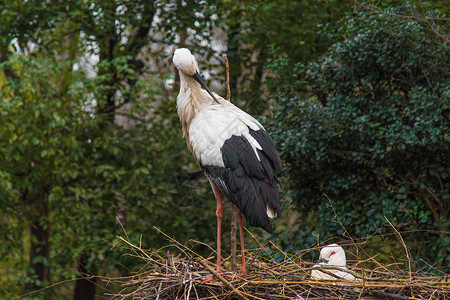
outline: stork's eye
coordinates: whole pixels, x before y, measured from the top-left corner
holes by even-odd
[[[330,256],[328,257],[330,257],[335,254],[337,253],[334,251],[332,252],[331,252]]]

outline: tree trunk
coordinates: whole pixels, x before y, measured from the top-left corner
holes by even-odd
[[[30,203],[32,211],[31,212],[32,219],[30,231],[30,242],[29,265],[29,269],[27,272],[28,281],[25,285],[25,291],[32,291],[41,288],[44,283],[49,281],[49,260],[48,262],[50,248],[49,237],[48,208],[46,196],[44,192],[40,190],[36,193],[30,193],[25,196],[26,201]]]
[[[77,269],[80,277],[76,282],[74,293],[74,300],[94,300],[95,296],[95,292],[97,279],[86,267],[88,260],[89,254],[84,252],[81,256]]]

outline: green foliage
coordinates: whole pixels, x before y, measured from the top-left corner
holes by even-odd
[[[435,31],[440,25],[437,21],[398,17],[398,15],[415,15],[413,7],[407,5],[397,8],[390,7],[379,13],[360,11],[347,17],[337,32],[330,33],[330,38],[345,37],[341,42],[337,42],[329,49],[329,53],[309,64],[297,63],[288,56],[273,61],[273,67],[280,75],[277,85],[281,89],[275,98],[277,102],[275,136],[284,160],[294,203],[303,216],[313,213],[318,216],[317,223],[303,222],[304,228],[315,229],[324,238],[344,233],[330,204],[334,208],[343,226],[355,238],[389,231],[385,217],[402,232],[415,259],[422,259],[440,266],[448,266],[450,245],[448,240],[450,199],[449,172],[449,132],[450,78],[448,46]],[[298,247],[311,246],[314,240],[307,231],[302,231]],[[437,17],[432,11],[424,17]]]
[[[227,27],[228,47],[227,54],[230,61],[230,69],[232,96],[232,101],[242,104],[246,111],[256,115],[264,114],[268,107],[265,92],[265,84],[271,84],[265,81],[265,73],[268,61],[275,53],[288,55],[296,61],[306,61],[320,55],[327,49],[331,42],[328,38],[316,35],[321,25],[327,23],[331,26],[337,22],[352,5],[354,1],[338,1],[334,0],[320,1],[286,1],[282,0],[272,1],[244,1],[237,3],[229,0],[218,3],[218,11],[224,16],[217,21],[218,25]],[[236,85],[232,85],[234,80]]]
[[[125,275],[141,267],[137,260],[123,254],[130,250],[113,246],[117,235],[124,235],[122,225],[132,242],[141,242],[144,247],[159,248],[167,241],[151,227],[156,226],[181,241],[192,239],[208,242],[214,239],[214,227],[204,225],[215,221],[211,190],[205,180],[191,184],[191,173],[198,170],[182,136],[176,109],[175,92],[163,84],[172,78],[167,73],[151,74],[138,57],[151,41],[148,34],[156,9],[151,2],[129,1],[124,4],[109,0],[98,4],[83,1],[50,5],[33,1],[26,3],[12,1],[1,5],[3,13],[0,29],[2,63],[0,67],[0,130],[0,230],[8,233],[1,238],[0,258],[9,270],[6,277],[1,276],[2,298],[25,293],[24,289],[37,289],[58,281],[77,277],[76,268],[82,257],[85,268],[97,275],[118,272]],[[171,30],[185,29],[192,25],[192,16],[176,23],[176,15],[166,14],[162,10],[160,18],[174,20]],[[60,292],[61,285],[32,295],[47,298]],[[3,23],[15,17],[21,10],[28,22]],[[158,49],[151,54],[162,57],[166,49]],[[183,7],[177,11],[181,14],[189,8]],[[98,63],[90,61],[93,57],[98,59]],[[166,71],[168,62],[162,64]]]

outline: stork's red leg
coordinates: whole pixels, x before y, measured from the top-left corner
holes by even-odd
[[[217,218],[217,271],[220,272],[221,270],[221,230],[223,214],[223,209],[222,204],[221,195],[220,191],[216,188],[215,189],[215,194],[217,202],[216,214]],[[202,283],[204,284],[212,281],[212,277],[207,277]]]
[[[222,204],[221,195],[220,191],[216,188],[216,193],[217,207],[216,211],[217,221],[217,270],[220,271],[221,269],[221,229],[222,225],[223,209]]]
[[[240,243],[241,247],[242,265],[242,272],[246,272],[245,257],[244,245],[244,241],[243,222],[243,214],[239,209],[238,213],[239,219],[239,225]]]

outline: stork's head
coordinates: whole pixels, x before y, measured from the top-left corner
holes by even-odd
[[[337,266],[346,266],[346,257],[345,252],[343,248],[336,244],[330,244],[321,249],[320,253],[319,262],[320,263],[324,263],[328,265]]]
[[[198,72],[198,66],[195,58],[188,49],[184,48],[181,48],[174,51],[173,61],[177,69],[182,72],[186,74],[186,75],[193,76]]]
[[[181,48],[174,51],[173,61],[177,69],[181,72],[195,79],[211,96],[218,104],[220,104],[217,99],[207,86],[198,71],[198,66],[195,58],[187,48]]]

